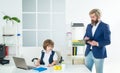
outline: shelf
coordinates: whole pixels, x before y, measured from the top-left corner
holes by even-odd
[[[16,36],[12,34],[3,34],[3,37],[5,45],[9,46],[13,46],[16,45],[17,41],[17,36]]]
[[[83,55],[71,56],[73,55],[68,55],[69,59],[71,59],[73,65],[74,64],[84,64],[85,60],[84,62],[85,59],[85,56]]]
[[[85,46],[85,44],[84,40],[72,40],[72,46]]]
[[[14,36],[14,34],[3,34],[3,36]]]
[[[71,53],[73,54],[69,55],[72,60],[72,64],[84,64],[84,60],[85,58],[84,53],[85,41],[83,40],[84,30],[84,24],[82,23],[72,23],[72,41],[71,39],[72,43],[72,49],[71,47],[72,51]]]
[[[75,56],[70,56],[75,59],[78,58],[85,58],[84,55],[79,55]]]
[[[16,46],[16,44],[4,44],[7,46]]]
[[[66,56],[73,58],[84,58],[85,57],[84,54],[78,55],[72,56],[74,55],[69,54]]]

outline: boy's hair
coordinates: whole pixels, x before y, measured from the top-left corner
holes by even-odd
[[[48,39],[46,40],[45,40],[43,44],[43,47],[46,51],[47,46],[55,47],[54,46],[54,42],[52,40]]]

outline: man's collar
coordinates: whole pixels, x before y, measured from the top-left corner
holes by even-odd
[[[94,26],[98,26],[100,24],[101,20],[99,20],[99,22]]]
[[[97,24],[93,25],[93,24],[90,25],[94,26],[98,26],[100,24],[101,20],[99,20]]]

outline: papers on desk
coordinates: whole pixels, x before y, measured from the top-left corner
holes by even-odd
[[[32,69],[35,70],[39,72],[41,72],[47,70],[47,68],[43,67],[40,67]]]

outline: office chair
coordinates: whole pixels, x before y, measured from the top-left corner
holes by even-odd
[[[61,62],[64,61],[61,55],[59,62],[58,60],[59,64],[63,63]],[[35,62],[33,61],[38,60],[38,58],[34,58],[30,61]]]
[[[9,64],[9,60],[6,60],[4,59],[5,55],[5,50],[6,52],[5,48],[5,44],[0,44],[0,64],[4,65],[5,64]]]

